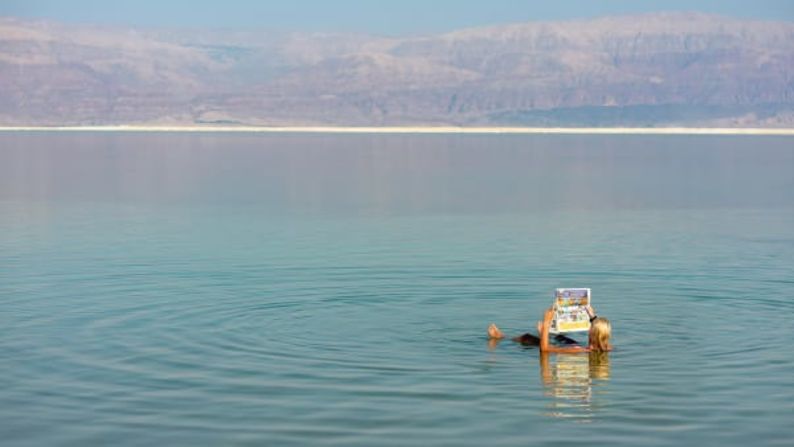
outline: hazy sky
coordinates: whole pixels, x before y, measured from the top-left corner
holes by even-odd
[[[552,20],[668,10],[692,10],[748,18],[794,20],[794,0],[540,0],[369,0],[128,0],[0,0],[0,15],[42,18],[71,22],[144,26],[210,27],[221,28],[272,28],[301,31],[347,31],[380,34],[413,34],[446,31],[465,27],[534,20]]]

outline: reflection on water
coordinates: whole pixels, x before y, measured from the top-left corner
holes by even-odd
[[[792,445],[792,369],[794,248],[794,146],[788,138],[605,136],[348,136],[317,135],[23,134],[0,134],[0,437],[5,446],[179,445],[390,446],[567,445],[582,439],[593,445]],[[508,343],[484,354],[482,324],[494,320],[515,333],[531,328],[557,286],[591,286],[597,308],[619,326],[618,350],[607,356],[554,355],[536,360],[537,350]],[[775,328],[771,336],[748,336],[747,328]]]
[[[603,352],[560,354],[551,354],[542,352],[538,350],[541,381],[543,385],[543,394],[549,399],[545,406],[543,414],[550,417],[571,419],[580,422],[591,422],[597,414],[597,409],[604,406],[603,401],[608,393],[607,385],[610,378],[610,364],[609,353]],[[487,346],[490,352],[495,352],[503,339],[489,338]],[[532,343],[521,343],[525,348],[532,345],[532,351],[536,349],[535,338],[531,337]],[[518,337],[512,341],[520,342]]]
[[[748,207],[792,205],[790,168],[794,160],[789,139],[756,137],[750,145],[746,139],[677,137],[565,135],[561,136],[353,135],[246,135],[82,133],[78,134],[0,134],[0,200],[65,203],[96,202],[154,205],[249,207],[281,215],[363,215],[487,213],[654,208]]]
[[[590,422],[595,414],[600,402],[608,392],[606,386],[610,377],[609,353],[603,353],[550,355],[546,353],[539,353],[540,368],[546,396],[551,398],[547,406],[547,415],[558,418],[571,418],[581,422]]]

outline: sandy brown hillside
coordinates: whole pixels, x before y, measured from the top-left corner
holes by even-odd
[[[516,24],[463,30],[441,35],[397,39],[345,34],[304,34],[191,30],[143,30],[65,25],[0,18],[0,124],[72,124],[165,123],[314,124],[349,125],[457,124],[643,126],[647,125],[794,126],[794,23],[737,20],[701,14],[673,13],[576,21]]]

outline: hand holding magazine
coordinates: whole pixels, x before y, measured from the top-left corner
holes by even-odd
[[[555,292],[555,297],[553,305],[554,317],[551,324],[550,333],[557,334],[572,332],[588,331],[590,328],[590,320],[587,309],[591,302],[591,290],[588,288],[558,288]]]

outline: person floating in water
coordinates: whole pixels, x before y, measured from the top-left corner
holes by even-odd
[[[592,307],[588,306],[586,308],[590,319],[591,325],[588,336],[588,346],[574,346],[575,341],[562,335],[557,335],[555,340],[570,346],[557,346],[549,343],[549,332],[554,313],[551,307],[545,311],[543,321],[538,323],[539,338],[527,333],[511,339],[525,345],[538,345],[541,351],[549,353],[571,353],[594,352],[605,352],[613,350],[610,343],[611,325],[608,319],[596,315]],[[488,328],[488,334],[491,342],[495,342],[505,337],[500,329],[493,322]]]

